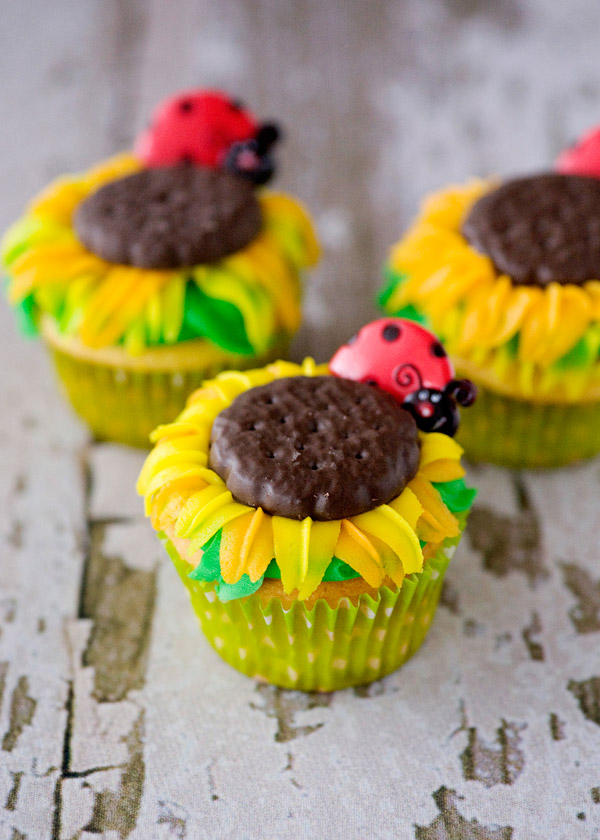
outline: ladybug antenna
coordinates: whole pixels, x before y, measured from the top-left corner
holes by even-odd
[[[444,387],[444,394],[454,399],[460,406],[467,407],[473,404],[477,396],[478,391],[476,385],[468,379],[453,379]]]
[[[274,123],[264,123],[259,126],[255,139],[256,145],[256,151],[259,156],[266,154],[273,146],[277,142],[281,139],[281,131],[278,125]]]

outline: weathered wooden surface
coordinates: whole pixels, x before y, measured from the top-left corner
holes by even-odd
[[[1,306],[0,429],[0,840],[305,837],[440,840],[598,840],[600,836],[600,462],[545,475],[480,468],[469,472],[480,493],[467,536],[450,568],[442,604],[425,648],[403,670],[368,688],[317,697],[256,685],[224,665],[202,640],[181,586],[142,515],[132,487],[141,453],[91,442],[58,396],[42,348],[17,336],[10,312]],[[589,0],[572,0],[567,4],[509,0],[408,0],[404,2],[221,0],[220,4],[179,0],[56,0],[53,4],[23,0],[0,8],[2,136],[0,226],[16,216],[27,197],[57,172],[86,165],[128,143],[156,99],[184,85],[218,84],[239,92],[265,116],[276,115],[289,127],[279,184],[303,197],[315,212],[326,248],[323,264],[308,284],[305,324],[296,344],[296,357],[310,352],[321,359],[371,315],[380,262],[425,190],[472,173],[541,168],[565,142],[600,116],[597,41],[600,7]]]

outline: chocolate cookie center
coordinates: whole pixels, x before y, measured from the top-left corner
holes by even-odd
[[[552,282],[578,284],[600,277],[600,179],[550,173],[509,181],[481,198],[474,204],[462,227],[462,234],[476,250],[489,256],[498,272],[508,274],[516,284],[536,285],[543,287]]]
[[[400,493],[417,472],[420,454],[415,420],[384,391],[365,384],[329,376],[284,378],[242,393],[215,420],[211,434],[210,467],[222,477],[236,500],[253,507],[261,507],[268,513],[300,520],[308,516],[316,520],[332,520],[354,516],[388,502]]]
[[[165,269],[191,266],[217,260],[244,247],[257,235],[261,226],[261,211],[251,184],[225,172],[192,166],[179,166],[148,169],[106,184],[81,203],[74,216],[74,226],[77,236],[86,248],[109,262],[151,269]]]

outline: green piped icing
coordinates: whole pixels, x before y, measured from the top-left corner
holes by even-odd
[[[466,487],[463,477],[452,481],[441,483],[432,482],[433,485],[441,495],[442,500],[451,512],[455,514],[469,509],[475,499],[477,492],[475,489]]]
[[[208,296],[192,281],[188,281],[186,286],[185,300],[182,327],[177,341],[182,341],[199,337],[205,337],[226,350],[243,355],[251,355],[254,351],[248,339],[242,315],[237,307],[227,301],[217,299]]]
[[[272,559],[263,576],[253,583],[246,573],[234,584],[225,583],[222,578],[220,564],[220,545],[222,529],[219,529],[203,547],[202,559],[198,565],[188,576],[191,580],[199,580],[216,583],[215,590],[221,602],[226,602],[251,595],[261,587],[264,579],[281,579],[281,573],[275,558]],[[467,513],[476,495],[477,490],[466,487],[463,477],[452,481],[432,484],[440,494],[443,501],[451,512],[456,515],[462,531],[466,522]],[[340,582],[357,578],[361,576],[350,566],[338,558],[333,557],[323,576],[323,582]],[[449,543],[458,542],[459,537]],[[422,547],[426,544],[420,540]]]

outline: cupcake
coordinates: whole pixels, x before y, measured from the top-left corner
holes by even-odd
[[[468,377],[479,386],[479,401],[462,422],[458,437],[469,458],[515,467],[555,467],[600,453],[600,179],[550,172],[508,180],[478,180],[445,189],[426,199],[416,221],[392,251],[387,271],[387,283],[378,300],[386,312],[414,319],[436,331],[451,356],[459,375]]]
[[[280,361],[255,370],[222,372],[190,396],[187,406],[174,423],[159,427],[152,435],[155,445],[141,472],[137,490],[145,497],[146,511],[182,579],[209,643],[228,663],[250,677],[292,689],[327,691],[370,682],[395,670],[419,648],[432,621],[447,567],[458,543],[475,492],[464,485],[460,447],[449,434],[456,428],[457,412],[453,393],[471,391],[469,383],[453,381],[451,366],[432,333],[401,319],[384,319],[363,328],[354,341],[340,348],[327,367],[307,358],[301,365]]]
[[[243,105],[216,91],[188,91],[161,104],[131,153],[120,154],[83,173],[58,178],[30,203],[25,214],[4,235],[1,257],[8,276],[7,293],[26,334],[42,334],[71,403],[97,437],[145,447],[149,433],[160,421],[172,420],[185,405],[185,397],[205,379],[226,368],[250,368],[284,356],[300,321],[300,273],[318,259],[318,246],[309,216],[296,199],[260,188],[274,172],[273,148],[280,134],[274,124],[260,124]]]

